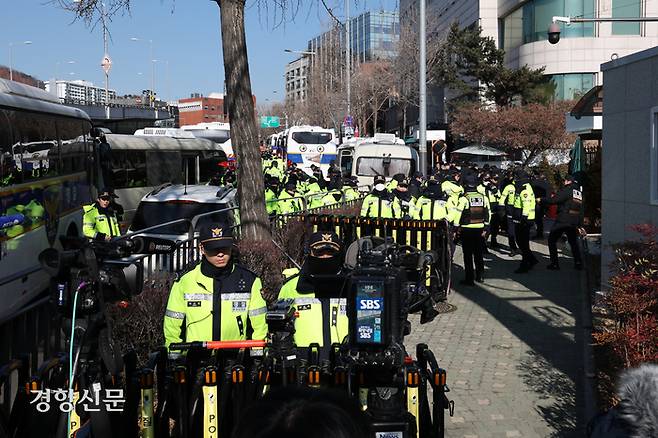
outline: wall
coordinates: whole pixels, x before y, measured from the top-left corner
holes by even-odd
[[[622,241],[630,237],[632,233],[627,229],[629,225],[648,222],[658,226],[658,203],[651,203],[651,166],[652,128],[651,109],[658,106],[658,47],[601,65],[604,77],[603,126],[603,141],[604,147],[602,167],[603,184],[602,193],[603,245]],[[607,266],[612,260],[613,254],[609,248],[603,252],[602,271],[604,284],[607,277]],[[658,174],[658,165],[654,162],[654,172]]]

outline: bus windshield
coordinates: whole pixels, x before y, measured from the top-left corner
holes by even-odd
[[[380,175],[388,177],[401,173],[408,176],[411,176],[415,165],[411,159],[393,158],[388,160],[382,157],[360,157],[357,161],[357,175],[362,176],[373,176]]]
[[[302,144],[324,144],[329,143],[332,139],[332,134],[328,132],[303,132],[292,132],[292,139],[296,142]]]

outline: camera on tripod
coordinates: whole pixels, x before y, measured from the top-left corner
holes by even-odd
[[[436,315],[429,292],[425,289],[422,275],[426,266],[432,263],[435,257],[432,252],[422,252],[413,247],[398,245],[389,239],[365,238],[356,242],[356,262],[348,278],[347,296],[348,300],[347,308],[350,325],[349,345],[352,350],[360,352],[360,361],[376,365],[399,366],[404,360],[403,337],[410,333],[411,326],[407,318],[410,313],[423,312],[426,322],[433,319]],[[354,248],[349,248],[348,259],[354,260]]]
[[[143,260],[129,257],[138,254],[147,254],[170,253],[174,247],[173,242],[163,239],[144,238],[140,236],[129,239],[120,239],[113,241],[95,241],[84,238],[61,236],[60,240],[65,250],[60,251],[50,247],[39,254],[39,261],[44,271],[53,278],[52,298],[59,312],[66,316],[72,314],[74,302],[73,297],[75,292],[78,291],[77,311],[82,314],[89,314],[97,312],[101,303],[112,303],[124,300],[128,300],[142,292],[144,280]]]

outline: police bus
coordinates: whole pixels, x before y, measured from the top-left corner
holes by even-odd
[[[61,105],[56,96],[39,89],[15,82],[0,79],[0,294],[2,302],[0,306],[0,320],[12,314],[26,304],[49,285],[49,276],[41,270],[37,255],[46,248],[60,246],[57,237],[61,235],[77,236],[81,234],[82,206],[90,201],[93,173],[88,163],[92,161],[93,151],[88,136],[92,125],[89,116],[81,110]],[[62,155],[61,145],[74,145],[77,154]]]
[[[332,129],[327,129],[315,126],[294,126],[284,131],[281,145],[285,158],[299,167],[310,175],[312,174],[311,166],[315,165],[321,168],[326,177],[330,164],[336,160],[336,154],[337,148],[335,131]]]
[[[165,184],[199,184],[208,182],[221,170],[220,163],[227,162],[227,155],[219,144],[207,139],[196,138],[188,132],[175,129],[146,128],[136,131],[137,135],[105,134],[104,141],[106,159],[100,159],[100,172],[103,177],[103,184],[114,189],[125,212],[124,221],[129,224],[141,199],[148,193]]]
[[[377,133],[374,137],[362,138],[353,138],[339,147],[338,152],[338,162],[343,176],[357,177],[360,185],[372,185],[375,176],[380,175],[389,180],[396,174],[403,174],[407,177],[411,177],[415,172],[419,171],[419,156],[417,151],[393,134]]]

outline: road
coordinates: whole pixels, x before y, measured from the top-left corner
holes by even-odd
[[[414,315],[412,334],[404,340],[409,348],[419,342],[427,342],[448,374],[449,397],[455,401],[455,416],[447,419],[447,437],[479,438],[512,437],[583,437],[583,358],[581,316],[581,278],[583,273],[574,270],[572,260],[561,253],[561,271],[549,271],[544,268],[549,263],[547,247],[542,243],[533,242],[532,247],[541,262],[529,274],[514,274],[521,256],[510,259],[505,251],[493,252],[485,263],[485,282],[474,287],[460,286],[458,282],[463,276],[462,255],[458,247],[453,268],[453,292],[448,301],[458,308],[453,312],[440,315],[431,323],[421,326]]]

